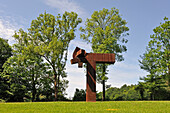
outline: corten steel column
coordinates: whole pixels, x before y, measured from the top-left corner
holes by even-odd
[[[87,64],[87,75],[86,90],[86,101],[88,101],[95,102],[96,100],[96,62],[94,61],[88,61]]]
[[[71,64],[73,64],[78,63],[78,67],[82,68],[83,63],[87,63],[87,75],[86,92],[86,101],[89,102],[95,102],[96,100],[96,63],[106,63],[113,64],[115,61],[115,54],[111,54],[107,53],[108,54],[94,53],[86,53],[86,51],[77,47],[76,48],[73,53],[73,59],[71,59]]]

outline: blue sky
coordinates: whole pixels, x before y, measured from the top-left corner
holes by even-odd
[[[129,41],[127,45],[128,51],[123,54],[125,59],[123,62],[117,62],[109,67],[109,75],[108,73],[109,81],[105,84],[110,84],[114,87],[119,87],[125,84],[137,84],[139,80],[139,77],[145,76],[147,73],[140,69],[138,61],[140,58],[139,56],[143,54],[147,45],[149,41],[149,36],[153,34],[153,29],[158,26],[159,26],[165,16],[170,18],[170,0],[0,0],[0,37],[8,39],[10,44],[14,44],[14,40],[12,36],[15,30],[16,31],[20,28],[26,29],[29,28],[31,21],[36,18],[40,14],[46,12],[52,14],[56,16],[59,12],[61,14],[65,11],[72,11],[77,12],[79,16],[83,19],[83,23],[94,11],[102,10],[104,8],[110,9],[115,6],[119,10],[122,17],[124,19],[128,22],[127,26],[129,27],[130,31],[129,30],[130,35],[127,37]],[[71,65],[69,60],[68,60],[66,68],[68,75],[67,79],[69,80],[69,86],[67,90],[67,97],[71,97],[75,93],[75,88],[79,88],[86,89],[86,83],[85,70],[87,70],[83,68],[81,69],[76,66],[78,65]],[[71,59],[72,52],[76,46],[78,46],[84,49],[88,52],[91,52],[91,47],[80,39],[79,38],[79,31],[76,32],[77,38],[70,43],[68,59]],[[97,84],[97,90],[101,92],[102,84]]]

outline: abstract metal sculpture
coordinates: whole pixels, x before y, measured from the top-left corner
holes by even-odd
[[[86,92],[86,102],[95,102],[96,100],[96,63],[103,63],[114,64],[115,62],[115,54],[109,53],[104,54],[100,53],[86,53],[86,51],[77,47],[76,48],[73,53],[73,59],[71,59],[71,64],[73,64],[78,63],[78,67],[82,69],[83,63],[87,63],[87,75]]]

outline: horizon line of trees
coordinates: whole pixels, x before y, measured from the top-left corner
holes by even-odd
[[[106,97],[106,101],[137,101],[148,100],[152,100],[154,99],[151,99],[150,94],[147,89],[142,90],[142,93],[141,90],[139,88],[139,84],[132,85],[134,84],[128,85],[125,84],[123,85],[119,88],[115,87],[111,87],[106,89],[106,95],[105,93]],[[164,88],[162,88],[156,91],[154,96],[155,96],[154,100],[166,100],[170,100],[170,92]],[[76,88],[76,91],[75,92],[72,100],[75,101],[85,101],[86,99],[85,92],[84,94],[85,90]],[[96,101],[102,101],[102,93],[104,92],[97,92],[96,97]]]
[[[27,32],[21,29],[12,36],[16,39],[16,43],[11,47],[6,39],[0,38],[0,101],[14,102],[23,101],[49,101],[70,100],[65,97],[66,93],[65,91],[68,86],[69,81],[66,79],[67,75],[65,67],[67,61],[68,49],[70,41],[74,39],[77,27],[82,21],[75,12],[66,12],[62,15],[58,14],[56,17],[45,12],[44,14],[40,14],[39,17],[31,22],[30,29],[29,27]],[[164,22],[154,29],[154,34],[150,36],[151,40],[146,48],[146,52],[141,56],[139,61],[141,69],[146,71],[150,74],[140,78],[141,81],[136,85],[132,85],[130,86],[124,85],[120,88],[111,87],[105,91],[106,86],[105,83],[108,79],[106,75],[108,71],[106,67],[110,66],[106,64],[98,64],[96,69],[97,71],[97,81],[103,85],[103,91],[98,93],[97,94],[97,100],[170,100],[170,26],[170,21],[165,17]],[[90,18],[86,20],[84,28],[80,27],[81,32],[80,37],[87,42],[92,44],[92,51],[96,53],[115,53],[116,57],[116,61],[123,61],[124,59],[122,53],[128,51],[125,44],[129,41],[125,37],[129,35],[129,28],[126,26],[127,22],[121,18],[118,9],[114,8],[110,10],[103,8],[103,10],[95,11]],[[84,100],[85,91],[83,90],[76,89],[73,99],[75,101],[79,101]]]

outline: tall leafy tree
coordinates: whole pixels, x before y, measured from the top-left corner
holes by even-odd
[[[12,49],[8,43],[8,41],[2,38],[0,38],[0,95],[1,95],[0,99],[4,100],[8,100],[8,96],[12,95],[11,94],[8,89],[9,89],[8,79],[2,77],[3,73],[2,75],[3,70],[3,66],[4,64],[7,60],[12,54]]]
[[[94,11],[94,12],[91,16],[91,18],[87,19],[85,23],[85,28],[80,27],[82,34],[79,36],[88,42],[91,43],[93,52],[98,53],[115,53],[117,62],[118,61],[120,61],[124,60],[123,56],[122,55],[123,52],[127,51],[127,49],[125,45],[123,45],[129,41],[125,38],[124,37],[128,35],[130,35],[126,32],[130,29],[126,26],[127,22],[124,20],[123,20],[119,13],[119,10],[115,8],[113,8],[110,10],[104,8],[103,10],[98,11]],[[103,85],[103,100],[105,100],[105,81],[109,78],[105,76],[108,65],[104,64],[98,64],[97,67],[97,77],[100,83],[101,82]]]
[[[146,84],[146,88],[149,90],[150,94],[150,99],[154,99],[155,97],[155,92],[160,89],[160,88],[165,86],[165,80],[169,86],[170,78],[170,41],[170,21],[168,21],[168,18],[164,18],[165,22],[163,23],[159,26],[154,29],[154,34],[150,36],[151,40],[148,45],[146,51],[141,58],[143,60],[139,60],[141,69],[145,70],[146,71],[150,73],[145,77],[141,78]]]
[[[74,33],[78,24],[81,23],[81,20],[76,13],[72,12],[71,13],[67,12],[66,12],[61,16],[59,13],[57,17],[56,17],[52,15],[45,12],[44,14],[40,14],[38,18],[34,20],[33,20],[29,29],[28,28],[28,33],[27,33],[22,30],[21,30],[13,36],[17,38],[21,38],[25,39],[28,44],[27,48],[34,54],[42,57],[48,65],[49,69],[48,67],[49,78],[53,81],[54,85],[54,89],[55,99],[56,101],[58,98],[58,94],[62,92],[63,88],[61,85],[68,83],[68,81],[63,79],[67,76],[65,72],[65,67],[67,59],[68,50],[69,42],[75,38],[75,34]],[[52,78],[51,74],[52,75],[54,76]]]
[[[140,66],[142,70],[143,69],[149,73],[146,77],[141,78],[139,78],[145,82],[144,84],[143,82],[145,89],[147,89],[150,94],[150,99],[153,100],[154,100],[156,92],[157,91],[162,87],[163,87],[165,82],[161,79],[161,76],[157,72],[156,70],[158,65],[155,63],[155,59],[157,58],[153,57],[154,56],[154,52],[153,54],[148,48],[146,52],[142,57],[141,55],[142,61],[138,61],[140,62]]]
[[[1,76],[2,78],[7,80],[8,84],[8,88],[7,90],[12,94],[10,95],[9,95],[7,100],[5,101],[24,101],[23,98],[25,96],[26,90],[26,86],[24,85],[26,82],[26,80],[24,80],[26,72],[24,71],[24,67],[20,61],[19,58],[22,55],[15,56],[16,53],[13,50],[13,56],[12,56],[4,63],[3,68],[3,73],[1,73]]]
[[[12,95],[8,101],[24,101],[23,98],[25,97],[29,97],[30,95],[29,96],[28,92],[31,92],[31,96],[32,101],[34,101],[38,91],[37,90],[39,89],[41,80],[45,75],[46,70],[45,65],[43,62],[43,61],[40,56],[35,55],[31,52],[29,50],[27,47],[28,46],[27,39],[17,37],[16,40],[17,43],[13,45],[13,56],[8,59],[4,65],[3,77],[9,79],[9,85],[10,89],[9,90],[12,94]],[[22,35],[27,35],[22,32],[21,34]]]
[[[170,86],[170,21],[165,16],[164,21],[166,22],[159,24],[161,25],[157,27],[153,30],[154,32],[154,34],[150,36],[151,40],[148,45],[148,46],[151,50],[153,54],[153,57],[155,57],[155,61],[154,61],[158,66],[155,71],[161,75],[162,77],[166,79],[169,86]]]

